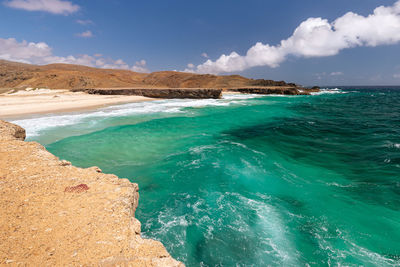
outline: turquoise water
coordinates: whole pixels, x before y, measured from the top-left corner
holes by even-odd
[[[285,97],[230,96],[221,100],[173,100],[124,105],[90,113],[33,118],[18,122],[29,129],[30,140],[37,140],[44,144],[52,153],[81,167],[98,166],[105,172],[128,178],[140,186],[140,201],[136,216],[142,223],[143,236],[162,241],[172,256],[190,266],[257,266],[278,265],[282,266],[329,265],[400,266],[400,90],[351,88],[347,90],[330,90],[321,95]]]

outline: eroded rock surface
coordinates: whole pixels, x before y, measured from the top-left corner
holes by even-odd
[[[0,119],[0,141],[11,140],[19,140],[24,141],[26,137],[26,130],[21,127],[11,123],[5,121],[1,121]]]
[[[90,94],[111,95],[134,95],[154,98],[177,99],[175,98],[182,99],[188,98],[191,99],[206,99],[210,98],[217,99],[221,97],[222,89],[193,88],[155,88],[151,89],[129,88],[115,88],[113,89],[72,89],[73,92],[81,91],[86,92]]]
[[[138,185],[109,174],[103,174],[99,168],[82,169],[72,166],[65,161],[61,161],[36,142],[24,142],[25,132],[21,127],[0,120],[0,264],[40,266],[73,266],[77,265],[90,266],[111,266],[115,265],[130,266],[183,266],[183,264],[173,259],[160,242],[141,238],[140,233],[140,222],[134,217],[139,198]]]
[[[235,92],[237,92],[247,94],[260,94],[267,95],[271,94],[288,95],[298,95],[303,94],[295,87],[271,87],[273,88],[265,87],[246,87],[244,88],[238,88],[228,89],[228,91]]]

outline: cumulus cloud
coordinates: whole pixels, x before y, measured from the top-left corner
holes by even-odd
[[[147,66],[147,62],[144,60],[139,60],[141,61],[137,61],[134,66],[131,67],[131,70],[137,72],[146,73],[151,72],[147,69],[146,64]]]
[[[89,30],[86,31],[81,33],[78,33],[77,35],[78,37],[87,38],[89,38],[94,37],[93,33]]]
[[[50,46],[43,42],[36,43],[24,41],[19,42],[14,38],[4,39],[0,37],[0,59],[32,64],[36,64],[41,65],[55,63],[62,63],[84,65],[94,67],[114,69],[119,69],[132,70],[138,72],[150,72],[146,67],[146,60],[137,61],[135,65],[131,66],[120,59],[115,60],[110,58],[104,58],[101,54],[89,55],[83,55],[73,56],[73,55],[62,57],[54,55]]]
[[[304,57],[306,58],[332,56],[338,54],[342,49],[364,46],[374,47],[380,45],[386,45],[395,44],[400,42],[400,0],[392,6],[382,6],[378,7],[368,16],[364,16],[349,12],[332,22],[322,18],[310,18],[302,22],[288,39],[282,41],[277,45],[264,44],[260,42],[257,43],[247,51],[246,55],[240,55],[236,52],[232,52],[227,55],[223,54],[215,61],[209,60],[194,68],[190,68],[185,70],[200,73],[217,73],[240,71],[253,67],[260,66],[268,66],[273,68],[277,67],[286,60],[288,56]]]
[[[66,15],[71,14],[77,12],[80,8],[78,5],[74,4],[69,1],[59,0],[13,0],[9,1],[5,1],[4,4],[9,7],[19,9],[30,11],[41,11],[48,12],[54,14],[59,14]]]
[[[32,61],[36,62],[41,60],[52,56],[51,48],[47,44],[42,42],[36,43],[23,41],[19,43],[14,38],[4,39],[0,39],[0,59],[11,60],[28,63]]]

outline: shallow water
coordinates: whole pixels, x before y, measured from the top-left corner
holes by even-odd
[[[367,265],[392,266],[400,264],[400,91],[393,88],[349,88],[345,90],[329,90],[319,95],[286,97],[230,95],[221,100],[165,100],[116,106],[93,112],[39,117],[15,121],[28,129],[29,139],[41,142],[54,154],[80,167],[98,166],[105,172],[128,178],[140,185],[140,203],[136,215],[141,222],[144,236],[162,241],[172,255],[189,266],[276,265],[286,266],[313,265]]]

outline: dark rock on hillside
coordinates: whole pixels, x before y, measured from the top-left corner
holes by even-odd
[[[271,80],[257,79],[258,80],[253,80],[251,83],[252,86],[287,86],[288,84],[286,82],[282,81],[275,81]]]
[[[212,98],[216,99],[221,97],[222,89],[215,89],[193,88],[181,88],[149,89],[127,88],[121,89],[74,89],[71,91],[82,91],[86,92],[90,94],[111,95],[135,95],[148,97],[155,98],[167,98],[165,99],[174,98],[188,98],[197,99]]]
[[[297,88],[293,87],[271,88],[260,88],[254,87],[256,88],[239,88],[229,89],[228,91],[234,92],[238,92],[248,94],[263,94],[267,95],[271,94],[290,95],[295,95],[306,94],[308,93],[300,92]]]

